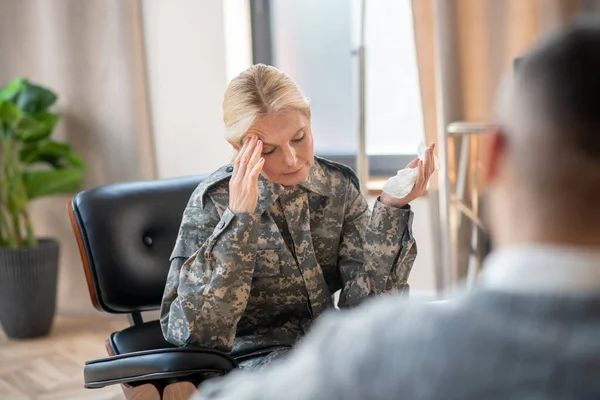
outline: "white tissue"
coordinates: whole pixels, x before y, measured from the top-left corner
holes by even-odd
[[[410,193],[414,186],[418,176],[418,167],[414,168],[405,168],[398,171],[396,175],[388,179],[382,188],[383,192],[395,198],[404,198]],[[417,150],[418,158],[424,162],[425,152],[427,148],[422,141]],[[439,168],[439,160],[437,156],[434,156],[434,166],[437,171]]]

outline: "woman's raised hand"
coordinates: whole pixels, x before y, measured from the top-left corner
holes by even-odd
[[[262,170],[264,163],[264,158],[261,157],[262,151],[262,142],[255,135],[250,138],[245,138],[244,143],[235,160],[233,173],[229,183],[229,209],[234,212],[240,212],[251,213],[255,212],[258,200],[258,178]]]
[[[416,181],[412,190],[407,196],[401,199],[393,198],[384,192],[381,194],[380,201],[384,204],[400,208],[408,204],[415,199],[426,195],[430,179],[435,169],[435,165],[434,154],[435,144],[430,144],[425,152],[424,161],[417,158],[410,162],[405,168],[413,168],[418,167],[418,173]]]

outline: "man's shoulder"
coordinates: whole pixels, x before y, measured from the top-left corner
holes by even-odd
[[[358,307],[352,310],[353,316],[349,312],[347,317],[357,320],[369,321],[371,325],[383,324],[392,326],[396,329],[401,330],[408,328],[412,329],[423,323],[430,323],[439,319],[442,320],[448,318],[452,315],[462,314],[464,311],[464,303],[461,297],[454,300],[438,301],[430,301],[412,300],[401,295],[391,294],[385,294],[367,299]],[[402,323],[397,325],[396,321],[405,320],[411,320],[411,324]]]
[[[469,335],[456,335],[466,329],[462,323],[465,314],[470,314],[466,302],[426,303],[412,301],[396,295],[382,295],[365,300],[359,307],[341,311],[329,310],[319,317],[309,333],[298,343],[288,358],[261,375],[257,374],[231,376],[215,386],[219,394],[226,392],[222,399],[282,398],[292,392],[291,398],[304,400],[314,398],[339,399],[359,398],[370,399],[395,398],[400,393],[407,398],[432,398],[424,394],[431,386],[431,377],[437,378],[456,367],[453,363],[461,358],[446,353],[464,350],[464,346],[452,346],[454,338],[458,337],[458,342],[469,340]]]
[[[459,299],[446,302],[420,302],[407,300],[396,295],[383,295],[366,301],[362,305],[342,316],[337,323],[335,337],[348,342],[331,346],[337,354],[330,354],[325,362],[327,370],[334,370],[334,362],[349,366],[355,373],[363,364],[372,366],[371,371],[362,378],[365,390],[386,386],[394,379],[398,380],[398,390],[404,385],[409,386],[414,379],[419,380],[420,368],[430,369],[451,361],[447,358],[440,358],[439,349],[445,349],[453,353],[455,333],[469,328],[470,313],[467,304]],[[340,373],[332,378],[339,382],[348,381],[348,374]],[[459,349],[464,338],[458,338]],[[445,368],[453,366],[444,364]]]
[[[375,353],[380,351],[385,354],[388,350],[385,346],[390,346],[390,342],[416,341],[429,340],[432,336],[443,335],[443,330],[434,329],[434,327],[442,326],[451,321],[457,322],[465,318],[469,311],[465,299],[459,297],[453,300],[428,302],[411,300],[397,295],[381,295],[364,300],[359,307],[334,313],[330,312],[322,324],[329,324],[343,330],[354,332],[353,340],[361,340],[361,336],[369,344],[364,346],[365,351]]]

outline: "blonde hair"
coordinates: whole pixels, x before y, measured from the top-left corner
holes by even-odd
[[[224,95],[223,108],[223,118],[226,129],[225,136],[228,141],[241,145],[249,128],[262,116],[292,109],[299,111],[309,119],[311,115],[309,101],[302,93],[300,89],[288,75],[274,67],[261,64],[257,64],[244,71],[230,82]]]

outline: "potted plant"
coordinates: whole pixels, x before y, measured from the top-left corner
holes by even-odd
[[[36,236],[28,210],[31,201],[47,196],[78,191],[86,165],[78,154],[72,151],[69,145],[52,139],[52,133],[60,118],[58,114],[51,112],[50,107],[57,101],[57,96],[49,89],[34,84],[19,77],[0,89],[0,323],[9,338],[26,338],[44,336],[50,331],[55,313],[60,242],[55,238],[41,238]]]

